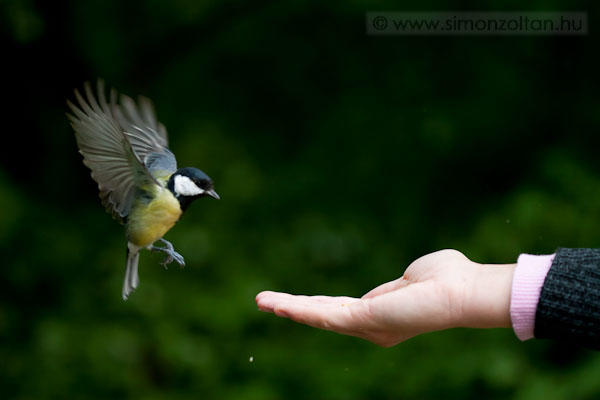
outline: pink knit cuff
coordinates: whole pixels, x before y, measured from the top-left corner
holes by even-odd
[[[510,312],[513,328],[517,337],[522,341],[530,339],[534,337],[534,330],[536,310],[542,287],[555,255],[537,255],[521,254],[518,259],[516,268],[513,277],[511,297]]]

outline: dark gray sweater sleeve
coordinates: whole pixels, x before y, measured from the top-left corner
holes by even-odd
[[[590,348],[600,349],[600,249],[577,249],[559,248],[543,284],[536,312],[534,334],[536,338],[546,338],[574,342]]]

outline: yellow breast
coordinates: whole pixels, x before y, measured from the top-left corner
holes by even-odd
[[[159,188],[154,199],[147,203],[137,202],[134,206],[128,218],[127,229],[128,240],[138,247],[145,247],[153,243],[164,236],[174,225],[180,217],[182,212],[179,202],[167,188]]]

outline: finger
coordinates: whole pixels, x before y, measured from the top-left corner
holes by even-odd
[[[315,301],[313,304],[290,301],[285,301],[278,304],[274,307],[274,313],[278,316],[288,318],[292,320],[312,327],[329,330],[341,333],[345,333],[354,329],[352,317],[349,311],[350,306],[345,304],[334,305]]]
[[[373,289],[364,295],[363,294],[362,299],[372,298],[398,289],[407,286],[409,283],[407,279],[403,276],[397,279],[383,284]]]
[[[357,301],[358,299],[345,296],[328,296],[318,295],[314,296],[300,295],[295,295],[287,293],[281,292],[264,291],[260,293],[255,297],[257,302],[265,299],[266,298],[285,300],[292,300],[294,299],[301,300],[307,299],[311,301],[316,301],[328,303],[339,303]]]
[[[269,291],[265,291],[258,294],[255,300],[260,311],[273,312],[273,309],[277,303],[284,301],[289,301],[292,295],[286,293],[282,293]]]
[[[338,306],[344,304],[350,304],[359,300],[360,299],[343,296],[334,297],[330,296],[316,296],[292,295],[287,293],[273,292],[262,292],[257,295],[256,300],[258,308],[263,311],[273,312],[274,307],[278,304],[284,302],[290,302],[315,307],[331,305]]]
[[[314,296],[307,296],[307,298],[311,300],[334,305],[340,305],[344,304],[347,305],[360,300],[361,299],[345,296],[327,296],[318,295]]]
[[[257,303],[262,299],[266,297],[269,297],[273,295],[277,294],[277,292],[269,291],[262,291],[256,295],[255,300]]]

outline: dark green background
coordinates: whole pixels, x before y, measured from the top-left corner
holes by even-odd
[[[414,9],[392,1],[283,2],[90,0],[66,2],[1,0],[0,7],[3,115],[0,169],[0,239],[3,247],[0,274],[0,397],[14,399],[77,398],[210,399],[367,399],[478,398],[559,399],[600,397],[600,358],[596,352],[547,341],[518,342],[511,330],[454,330],[424,335],[387,350],[357,339],[305,327],[256,311],[254,294],[267,289],[297,293],[359,296],[376,285],[398,277],[413,259],[440,248],[456,248],[477,262],[513,263],[521,252],[552,253],[558,246],[600,247],[600,143],[599,58],[595,13],[585,2],[534,1],[527,10],[589,10],[590,34],[584,37],[366,37],[365,11]],[[82,163],[64,112],[73,89],[99,77],[126,94],[152,97],[181,166],[198,166],[214,179],[222,201],[203,199],[194,204],[167,237],[188,260],[186,269],[160,267],[161,255],[142,254],[140,287],[126,303],[120,298],[125,252],[123,229],[102,210],[95,185]],[[455,3],[422,2],[417,10],[520,10],[521,2]]]

